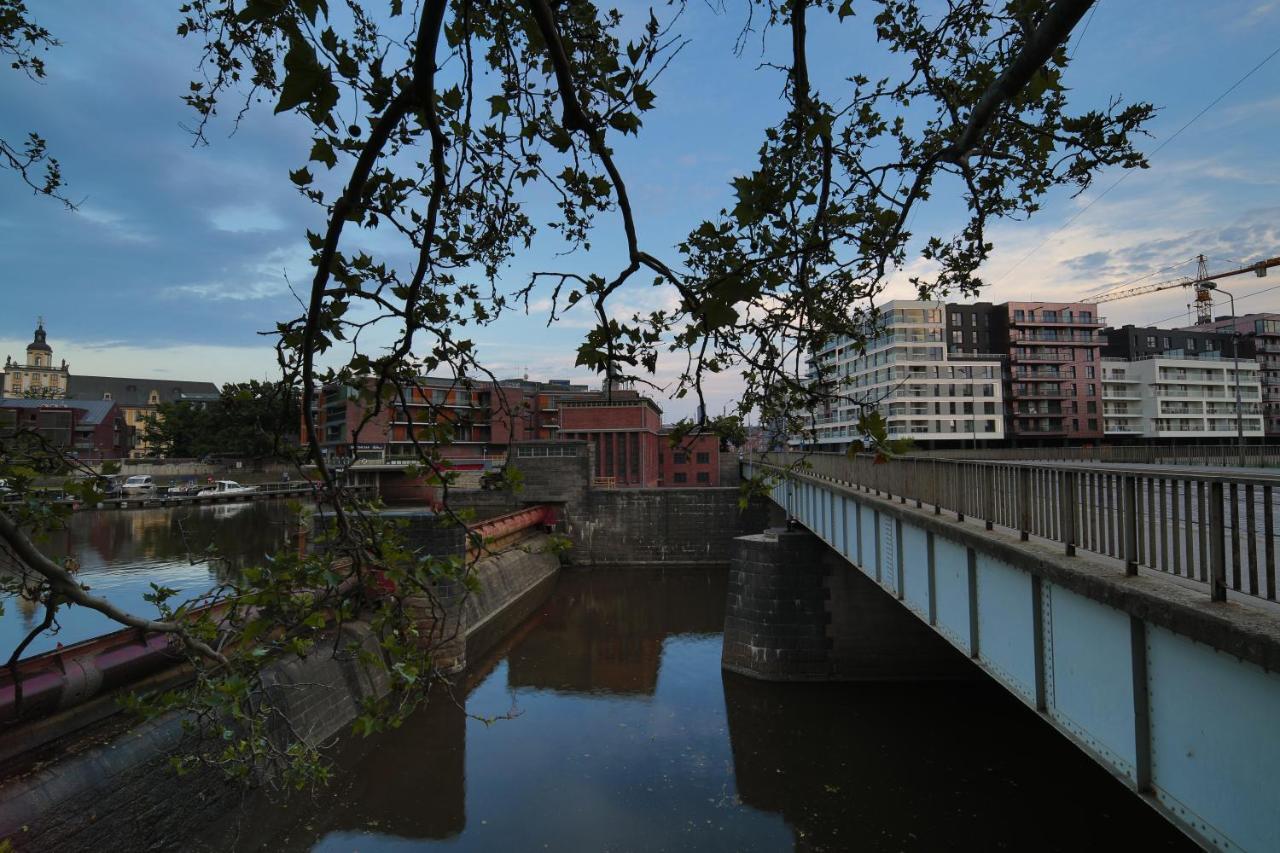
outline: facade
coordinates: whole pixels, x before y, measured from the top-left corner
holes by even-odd
[[[1253,352],[1252,358],[1259,364],[1262,390],[1262,410],[1266,435],[1270,437],[1280,436],[1280,313],[1253,313],[1235,317],[1221,317],[1211,323],[1182,328],[1176,331],[1213,331],[1238,334],[1238,340],[1241,347],[1240,357],[1244,359],[1246,351]],[[1232,354],[1229,348],[1223,352],[1223,357],[1228,357]]]
[[[1097,442],[1103,435],[1100,350],[1105,339],[1099,332],[1105,324],[1093,303],[1007,302],[992,308],[992,342],[996,350],[1009,353],[1009,438],[1019,444],[1064,444]]]
[[[37,434],[41,442],[85,461],[124,459],[129,450],[129,433],[119,407],[112,401],[75,401],[28,398],[0,398],[0,437],[12,436],[20,430]]]
[[[692,486],[720,486],[720,439],[714,435],[689,436],[672,446],[669,427],[665,427],[661,435],[658,455],[660,472],[658,485],[679,487]]]
[[[1001,358],[975,352],[950,352],[947,342],[947,306],[939,302],[896,300],[884,305],[878,330],[861,349],[857,341],[842,337],[829,343],[815,354],[812,378],[830,383],[835,398],[814,414],[815,446],[819,451],[843,451],[860,439],[857,423],[864,413],[879,411],[886,420],[890,439],[908,438],[940,447],[1003,441],[1006,437]]]
[[[653,401],[637,396],[628,398],[584,400],[562,400],[559,405],[559,438],[585,440],[594,447],[595,477],[602,486],[655,487],[660,484],[661,472],[660,454],[671,449],[662,447],[662,411]]]
[[[1108,437],[1140,437],[1144,439],[1184,440],[1231,439],[1237,437],[1236,375],[1231,358],[1223,359],[1217,352],[1181,353],[1171,351],[1161,355],[1140,356],[1136,359],[1104,358],[1102,367],[1105,431]],[[1262,390],[1257,362],[1246,360],[1240,362],[1239,384],[1241,401],[1240,427],[1245,438],[1260,438],[1264,435],[1260,404]]]
[[[0,374],[0,396],[44,398],[59,398],[65,396],[67,390],[69,370],[65,360],[55,367],[52,347],[47,342],[47,335],[41,319],[33,335],[33,340],[26,348],[25,362],[17,362],[7,355],[3,374]]]
[[[392,471],[417,460],[417,444],[434,445],[455,472],[482,471],[503,463],[512,446],[529,441],[584,440],[591,446],[595,467],[593,475],[602,486],[651,487],[666,485],[715,485],[719,483],[719,442],[709,435],[687,439],[673,453],[661,420],[662,411],[654,402],[629,389],[614,389],[612,394],[559,380],[536,382],[525,379],[464,383],[449,378],[422,377],[403,400],[394,401],[366,420],[367,402],[357,390],[339,385],[320,387],[314,409],[323,454],[338,463],[352,463],[364,471]],[[303,428],[301,441],[308,441]]]
[[[215,383],[151,378],[130,378],[72,375],[68,379],[66,398],[77,401],[103,401],[114,402],[122,413],[131,441],[130,456],[136,458],[149,456],[150,448],[147,439],[146,418],[157,413],[160,404],[182,402],[207,403],[219,400],[219,392]]]

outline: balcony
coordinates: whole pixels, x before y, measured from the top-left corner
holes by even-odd
[[[1106,317],[1091,317],[1085,320],[1076,315],[1051,314],[1046,318],[1043,313],[1038,316],[1033,313],[1031,317],[1018,318],[1015,314],[1011,314],[1009,322],[1011,326],[1042,326],[1057,327],[1084,326],[1101,328],[1107,325]]]

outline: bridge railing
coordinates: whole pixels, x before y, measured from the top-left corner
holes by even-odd
[[[1214,445],[1162,445],[1146,444],[1124,445],[1100,445],[1092,447],[1050,447],[986,448],[931,450],[913,450],[908,455],[912,457],[934,457],[997,461],[1059,461],[1137,464],[1196,465],[1231,467],[1242,465],[1257,467],[1280,467],[1280,444],[1248,444],[1242,449],[1235,443]]]
[[[769,453],[752,460],[773,472],[838,484],[925,506],[985,522],[987,530],[999,526],[1017,531],[1024,541],[1033,536],[1061,544],[1067,556],[1084,550],[1123,561],[1126,574],[1137,574],[1140,567],[1207,584],[1212,600],[1224,601],[1228,591],[1276,601],[1276,555],[1275,504],[1280,475],[1227,476],[1130,468],[915,457],[902,457],[879,462],[870,454]]]

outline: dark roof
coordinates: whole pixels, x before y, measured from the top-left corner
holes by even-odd
[[[11,409],[76,409],[83,413],[76,421],[82,425],[96,425],[102,423],[110,414],[116,403],[111,400],[76,400],[25,398],[0,398],[0,408]]]
[[[158,394],[160,402],[167,403],[195,399],[199,400],[216,399],[220,393],[216,384],[209,382],[197,382],[158,378],[129,378],[73,375],[68,378],[67,398],[77,400],[104,400],[109,393],[110,399],[123,406],[143,407],[150,404],[150,395],[153,390]]]

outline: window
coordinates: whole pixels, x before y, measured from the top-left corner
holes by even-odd
[[[1095,379],[1095,368],[1092,366],[1086,366],[1085,371],[1085,378],[1090,379]]]
[[[682,465],[687,463],[687,454],[685,453],[678,452],[673,454],[673,464]]]
[[[1191,352],[1195,352],[1197,349],[1197,339],[1188,337],[1190,338],[1186,338],[1185,349]]]
[[[1172,348],[1172,341],[1170,337],[1166,336],[1163,339],[1163,348],[1167,350]]]
[[[1097,420],[1093,418],[1087,420],[1088,430],[1092,431],[1096,431],[1098,429],[1097,424]]]
[[[1092,414],[1096,413],[1097,409],[1096,407],[1097,405],[1095,401],[1088,401],[1086,404],[1086,409],[1087,413]]]
[[[710,476],[709,472],[698,472],[696,475],[696,480],[698,483],[709,484],[710,482]]]
[[[951,325],[955,326],[959,326],[963,325],[963,319],[961,314],[957,312],[952,312],[950,315],[950,319]]]
[[[963,331],[957,329],[951,332],[951,341],[954,343],[963,343]]]
[[[697,464],[710,464],[710,457],[709,452],[698,452],[696,455],[696,460]]]
[[[678,483],[687,483],[687,473],[683,472],[676,472],[673,476],[673,482]]]
[[[103,400],[107,400],[108,401],[112,400],[112,394],[109,392],[105,392],[103,395]]]
[[[1025,312],[1022,310],[1014,310],[1014,321],[1023,321],[1025,318]]]

